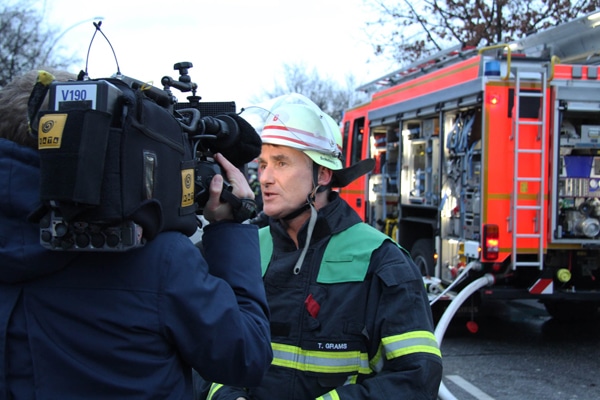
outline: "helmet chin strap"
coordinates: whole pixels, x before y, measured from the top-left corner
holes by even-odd
[[[305,203],[300,207],[296,210],[289,214],[284,217],[280,218],[283,220],[288,221],[293,219],[305,212],[305,211],[309,209],[310,205],[310,203],[306,202],[308,203]]]
[[[305,203],[295,211],[282,218],[284,220],[290,220],[295,218],[303,213],[308,209],[310,209],[310,216],[308,224],[307,235],[304,247],[299,258],[296,263],[293,269],[293,273],[297,275],[301,272],[302,265],[308,250],[317,219],[317,211],[315,206],[316,194],[326,189],[326,188],[318,184],[318,165],[313,162],[313,190],[307,195],[307,199]]]
[[[319,166],[313,162],[313,190],[308,194],[306,203],[302,205],[297,209],[289,214],[281,218],[283,220],[288,221],[293,219],[302,214],[311,207],[311,204],[314,204],[316,194],[326,189],[326,187],[323,187],[318,184],[318,170]]]
[[[308,206],[310,207],[310,216],[308,224],[307,235],[304,247],[299,258],[296,263],[294,267],[293,272],[296,276],[300,273],[302,266],[304,260],[309,246],[317,219],[317,211],[314,204],[316,195],[320,186],[316,185],[311,193],[307,197]]]

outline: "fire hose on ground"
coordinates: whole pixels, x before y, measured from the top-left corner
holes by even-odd
[[[450,303],[437,324],[434,333],[439,346],[441,346],[444,334],[450,322],[460,307],[473,293],[486,286],[490,286],[494,284],[495,279],[492,274],[486,274],[472,282],[462,289]],[[458,278],[447,288],[429,303],[434,304],[439,298],[450,290],[453,286],[464,278],[470,269],[477,269],[481,265],[475,261],[468,264]],[[446,387],[441,381],[438,394],[438,398],[442,400],[458,400]]]

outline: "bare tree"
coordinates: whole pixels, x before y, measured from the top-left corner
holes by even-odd
[[[430,0],[413,1],[409,0],[396,1],[390,0],[367,0],[375,8],[380,18],[367,24],[371,33],[378,32],[377,37],[372,40],[375,54],[386,56],[399,62],[405,64],[436,52],[456,45],[477,47],[492,44],[503,43],[518,39],[530,33],[561,24],[579,16],[595,11],[600,5],[600,0]]]
[[[60,36],[57,28],[49,27],[44,24],[43,15],[32,6],[31,2],[26,1],[11,5],[4,5],[0,12],[0,88],[2,87],[16,76],[32,69],[45,67],[66,68],[77,61],[74,57],[63,57],[55,52],[57,41]]]
[[[254,97],[253,101],[257,102],[290,93],[298,93],[304,95],[313,101],[325,112],[337,121],[341,121],[343,110],[363,100],[360,93],[355,92],[356,82],[354,77],[348,76],[344,84],[342,84],[328,77],[323,77],[317,72],[316,68],[310,69],[303,63],[295,64],[283,64],[283,80],[280,84],[276,82],[274,90],[266,90]]]

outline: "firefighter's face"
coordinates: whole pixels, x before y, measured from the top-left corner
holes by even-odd
[[[259,178],[263,201],[263,209],[266,215],[275,218],[281,218],[296,210],[306,203],[307,196],[312,189],[312,160],[301,151],[287,147],[264,144],[258,160],[259,170]]]

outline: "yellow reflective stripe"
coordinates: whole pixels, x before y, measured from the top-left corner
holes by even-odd
[[[211,400],[213,395],[223,386],[222,384],[214,383],[212,383],[208,394],[206,399],[209,400]]]
[[[415,331],[388,337],[381,339],[385,350],[386,358],[389,359],[416,353],[430,353],[441,357],[441,353],[436,339],[433,333],[426,331]]]
[[[337,390],[333,390],[327,393],[322,396],[316,398],[315,400],[340,400],[340,398],[336,391]]]
[[[324,373],[340,373],[357,372],[363,374],[369,374],[372,372],[369,366],[368,359],[368,355],[359,351],[345,351],[331,352],[304,350],[298,347],[294,346],[276,343],[272,343],[273,353],[273,360],[271,364],[297,370]]]
[[[370,366],[373,371],[377,373],[381,371],[383,368],[383,364],[384,364],[382,356],[383,348],[382,344],[380,344],[377,352],[370,362]]]

